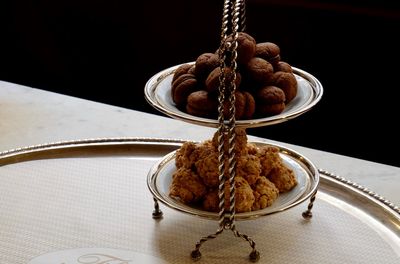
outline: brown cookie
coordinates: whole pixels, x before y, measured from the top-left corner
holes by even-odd
[[[267,86],[262,88],[257,92],[256,97],[256,112],[262,116],[266,116],[275,115],[280,113],[284,110],[285,106],[285,94],[282,89],[275,86]]]
[[[235,117],[237,120],[244,119],[251,119],[253,116],[255,112],[255,101],[253,96],[249,93],[248,92],[236,91],[235,94]],[[227,102],[224,106],[225,106],[224,111],[225,117],[228,117],[229,113],[229,110]]]
[[[247,92],[243,92],[244,97],[246,102],[244,112],[242,118],[243,119],[250,119],[252,118],[254,114],[256,109],[256,105],[255,100],[251,93]]]
[[[217,112],[218,105],[218,101],[215,97],[211,96],[210,95],[207,91],[203,90],[199,90],[192,93],[188,96],[187,101],[186,110],[189,114],[201,117],[209,117],[216,116]]]
[[[273,64],[274,71],[276,72],[280,71],[284,72],[293,73],[292,67],[287,63],[283,61],[279,61],[279,62]]]
[[[250,35],[244,32],[238,32],[237,43],[238,43],[237,50],[237,62],[242,64],[246,64],[254,55],[256,50],[256,42],[254,38]],[[227,42],[232,42],[233,38],[231,36],[227,38]]]
[[[189,73],[195,75],[195,67],[196,69],[195,64],[193,64],[192,67],[190,67],[187,73]],[[199,79],[197,77],[196,75],[196,79]]]
[[[205,87],[208,92],[213,93],[218,93],[219,91],[220,79],[219,81],[220,69],[221,68],[217,67],[209,74],[205,82]],[[226,75],[225,83],[228,87],[233,78],[232,70],[229,68],[224,68],[225,74]],[[238,88],[241,82],[241,74],[237,72],[236,74],[235,85],[236,83],[236,88]]]
[[[297,83],[296,78],[293,73],[283,72],[284,71],[280,71],[273,74],[272,81],[273,85],[274,85],[280,88],[284,91],[286,98],[286,103],[288,103],[296,96],[297,92]]]
[[[274,70],[272,64],[262,58],[254,57],[246,64],[245,68],[246,78],[257,84],[254,85],[264,86],[270,83]]]
[[[239,91],[235,91],[235,119],[242,119],[243,116],[245,111],[246,105],[246,99],[243,93]],[[224,114],[226,119],[230,118],[229,117],[229,106],[228,101],[225,101],[224,106]]]
[[[278,62],[280,59],[280,50],[279,46],[274,43],[270,42],[265,42],[261,43],[258,43],[256,46],[255,56],[257,57],[264,58],[262,59],[269,61],[267,62],[273,63]]]
[[[205,80],[212,70],[219,66],[219,58],[217,54],[211,53],[203,53],[196,59],[194,73],[198,79],[198,80],[202,81]]]
[[[171,90],[171,95],[174,102],[178,107],[184,106],[186,104],[187,98],[191,93],[197,90],[198,90],[198,83],[194,75],[192,74],[185,73],[180,76],[172,83]]]
[[[189,64],[183,64],[181,65],[177,68],[176,69],[174,72],[173,78],[171,83],[173,83],[177,78],[183,74],[188,73],[189,69],[193,66]]]

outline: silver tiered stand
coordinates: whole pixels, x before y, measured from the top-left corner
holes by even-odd
[[[196,243],[195,248],[191,253],[191,258],[198,261],[201,257],[200,247],[207,241],[215,238],[225,230],[231,230],[235,237],[241,238],[248,242],[251,248],[250,261],[255,262],[259,260],[260,254],[256,248],[256,244],[249,236],[238,231],[236,227],[235,220],[237,215],[235,211],[235,170],[236,166],[235,147],[235,127],[254,127],[270,125],[282,122],[298,116],[312,108],[320,99],[323,92],[322,87],[318,80],[309,73],[293,67],[294,73],[298,81],[298,98],[288,106],[283,113],[275,116],[250,120],[235,120],[235,95],[236,87],[235,83],[237,64],[237,39],[239,31],[245,31],[245,0],[225,0],[223,8],[223,14],[220,45],[218,52],[220,61],[219,94],[218,120],[213,120],[192,116],[182,112],[175,107],[170,97],[170,78],[179,65],[163,71],[151,78],[146,85],[145,92],[146,98],[151,105],[162,112],[174,118],[201,125],[217,127],[218,142],[219,202],[219,210],[218,214],[219,226],[216,232],[203,237]],[[163,217],[159,205],[159,200],[172,208],[184,211],[178,206],[171,205],[171,201],[166,201],[157,189],[155,182],[161,167],[166,163],[160,162],[157,169],[149,174],[148,185],[154,197],[154,205],[153,218],[158,219]],[[301,199],[296,200],[296,204],[309,198],[307,209],[302,215],[305,219],[310,219],[312,215],[312,209],[318,188],[319,179],[318,170],[307,160],[308,166],[312,167],[310,173],[312,173],[311,182],[306,194],[302,195]],[[229,187],[229,207],[225,208],[225,185],[227,181]],[[225,81],[227,77],[225,68],[232,69],[229,83]],[[229,113],[224,113],[224,105],[228,105]],[[292,206],[288,206],[276,211],[282,211]],[[297,153],[302,161],[306,159]],[[171,155],[166,159],[171,160]],[[224,168],[226,163],[229,168]],[[259,215],[266,215],[272,212]],[[210,218],[206,213],[205,217]],[[228,41],[228,36],[232,36]]]

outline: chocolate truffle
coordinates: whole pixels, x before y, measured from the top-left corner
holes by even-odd
[[[186,103],[188,95],[197,90],[198,90],[198,83],[194,75],[186,73],[181,75],[172,83],[171,91],[171,95],[174,102],[178,107],[184,106]]]
[[[292,67],[287,63],[283,61],[280,61],[274,64],[273,65],[274,71],[276,72],[281,71],[291,73],[293,72]]]
[[[255,57],[254,57],[247,63],[245,69],[246,77],[248,78],[257,84],[261,86],[264,86],[270,83],[272,75],[273,75],[273,66],[267,61],[261,58]]]
[[[201,117],[207,117],[216,116],[218,111],[217,112],[218,106],[218,101],[215,97],[211,96],[210,96],[208,92],[204,90],[199,90],[201,91],[196,91],[192,93],[188,96],[187,101],[186,109],[189,114]]]
[[[255,100],[251,93],[247,92],[243,92],[243,93],[245,97],[246,102],[244,112],[242,118],[243,119],[250,119],[252,118],[254,114],[256,109],[256,105]]]
[[[183,64],[179,66],[174,72],[173,78],[171,82],[172,83],[180,76],[183,74],[188,73],[189,69],[193,66],[189,64]]]
[[[220,73],[220,69],[221,68],[217,67],[210,73],[205,82],[205,86],[207,91],[211,93],[218,93],[219,91],[219,87],[220,83],[219,79]],[[224,68],[225,74],[225,84],[228,86],[232,80],[233,76],[232,71],[230,68]],[[239,87],[241,80],[241,74],[237,72],[235,81],[236,87],[237,88]]]
[[[211,53],[203,53],[196,59],[194,73],[198,79],[199,81],[205,80],[212,70],[219,66],[219,59],[218,55]]]
[[[256,50],[256,42],[254,38],[248,34],[244,32],[238,32],[237,43],[238,43],[237,50],[237,62],[242,64],[246,64],[254,55]],[[232,42],[233,40],[232,36],[227,37],[227,42]]]
[[[240,119],[242,118],[245,111],[246,103],[246,99],[242,92],[238,91],[236,91],[235,94],[235,117],[236,119]],[[224,113],[226,120],[229,116],[229,101],[225,101],[224,106]],[[225,98],[228,100],[229,100],[229,98]]]
[[[274,43],[270,42],[264,42],[262,43],[258,43],[256,46],[255,56],[258,57],[262,58],[266,60],[271,63],[274,63],[279,61],[280,59],[280,50],[279,46]]]
[[[281,71],[274,73],[274,74],[272,78],[272,83],[276,86],[280,88],[284,91],[286,98],[286,103],[288,103],[296,96],[297,92],[297,83],[296,78],[293,73],[290,73]]]
[[[279,88],[275,86],[267,86],[262,88],[257,92],[256,97],[256,104],[257,112],[262,115],[266,115],[268,116],[278,114],[282,112],[284,110],[285,106],[285,94],[282,89]]]

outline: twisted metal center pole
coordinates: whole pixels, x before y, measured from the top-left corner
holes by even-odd
[[[239,23],[240,22],[240,30],[245,30],[245,4],[244,0],[237,0],[235,1],[225,0],[224,5],[221,34],[221,40],[218,52],[220,63],[219,87],[218,126],[217,134],[218,136],[218,160],[219,164],[218,168],[219,178],[218,194],[219,202],[219,228],[215,233],[202,238],[196,244],[195,250],[192,251],[191,256],[193,260],[197,260],[201,258],[200,248],[203,243],[211,239],[214,239],[226,229],[230,229],[236,237],[240,237],[248,242],[252,248],[249,258],[253,262],[259,261],[260,256],[259,252],[255,248],[255,242],[248,236],[237,231],[235,224],[235,196],[236,188],[235,184],[236,170],[236,155],[235,151],[236,131],[235,133],[236,123],[235,114],[236,110],[235,105],[236,99],[235,95],[236,89],[236,85],[237,55]],[[225,207],[226,186],[229,186],[229,209]],[[232,37],[227,41],[228,31]],[[225,111],[226,107],[228,110],[227,120]],[[231,32],[229,32],[229,25],[231,28]]]

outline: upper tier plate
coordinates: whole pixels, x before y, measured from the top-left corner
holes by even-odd
[[[298,83],[298,92],[295,98],[290,103],[286,105],[285,110],[281,113],[277,115],[254,119],[244,120],[236,120],[236,126],[247,127],[256,127],[270,125],[283,122],[296,117],[311,109],[321,98],[323,93],[323,89],[321,83],[312,75],[304,71],[294,67],[292,67]],[[145,97],[152,106],[163,113],[174,118],[188,122],[201,125],[213,127],[218,127],[218,119],[212,119],[199,117],[188,114],[178,109],[174,103],[171,96],[171,82],[174,72],[180,65],[176,65],[159,72],[149,79],[145,86]]]

